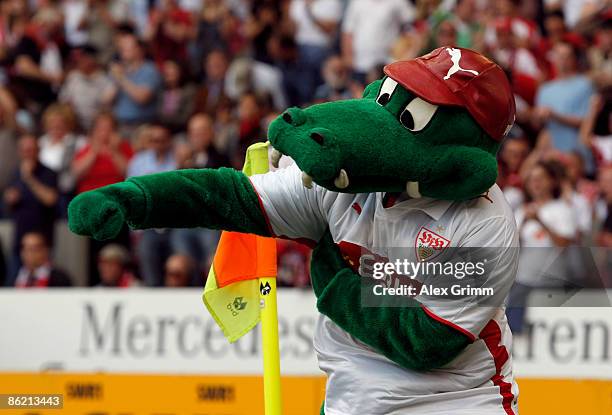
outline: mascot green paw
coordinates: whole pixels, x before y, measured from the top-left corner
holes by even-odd
[[[137,201],[144,199],[144,194],[137,185],[131,182],[123,182],[81,194],[74,199],[68,207],[69,227],[72,232],[82,235],[90,235],[99,240],[111,239],[117,236],[128,220],[130,207],[135,205]]]

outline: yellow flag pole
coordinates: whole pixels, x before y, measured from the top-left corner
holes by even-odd
[[[282,411],[279,344],[278,329],[277,298],[276,278],[272,276],[260,278],[260,303],[261,311],[260,315],[262,331],[262,343],[264,378],[264,393],[265,415],[281,415]],[[243,171],[250,175],[268,171],[269,165],[268,156],[269,142],[251,145]]]
[[[265,415],[281,415],[282,409],[280,367],[280,360],[278,330],[277,299],[276,278],[260,278],[260,302],[261,310],[262,342],[264,373],[264,391]]]

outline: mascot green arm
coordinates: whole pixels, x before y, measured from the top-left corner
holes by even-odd
[[[367,284],[366,280],[346,266],[338,249],[328,231],[312,253],[311,277],[314,290],[317,297],[317,307],[320,312],[328,317],[336,324],[356,338],[379,352],[402,367],[420,371],[425,371],[441,367],[450,362],[472,342],[467,336],[428,316],[416,300],[412,304],[401,307],[363,307],[361,300],[362,284]]]
[[[258,197],[248,177],[241,172],[228,168],[217,169],[181,170],[131,178],[126,181],[84,193],[76,197],[69,206],[69,227],[76,234],[89,235],[101,240],[116,237],[126,222],[132,229],[159,228],[178,228],[201,227],[234,231],[270,236],[259,202]]]

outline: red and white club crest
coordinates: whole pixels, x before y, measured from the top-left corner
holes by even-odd
[[[426,261],[434,258],[439,255],[442,251],[450,245],[450,241],[442,236],[422,226],[415,240],[415,251],[417,260],[422,261]]]

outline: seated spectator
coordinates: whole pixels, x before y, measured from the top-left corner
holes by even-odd
[[[238,58],[233,61],[227,72],[225,80],[225,92],[229,98],[235,101],[239,101],[242,96],[250,92],[257,94],[259,96],[270,96],[272,100],[273,108],[278,111],[286,110],[288,101],[283,86],[283,74],[279,69],[271,65],[265,63],[254,61],[248,58]]]
[[[366,0],[358,2],[354,1],[348,3],[342,25],[342,32],[341,47],[343,59],[353,70],[353,75],[358,82],[365,83],[365,74],[375,66],[388,61],[391,49],[395,41],[403,32],[407,31],[415,16],[414,6],[409,2],[398,0]],[[371,12],[376,9],[376,13]]]
[[[505,140],[499,153],[499,172],[497,181],[511,207],[515,210],[523,202],[522,179],[520,175],[521,168],[529,153],[529,144],[526,138],[510,138]]]
[[[75,117],[73,112],[70,107],[65,104],[58,104],[57,103],[48,107],[43,114],[43,125],[46,132],[39,138],[40,152],[40,162],[55,172],[58,176],[58,187],[60,194],[58,205],[58,211],[64,218],[68,203],[75,189],[75,184],[71,169],[72,161],[79,147],[84,145],[84,139],[74,133],[75,123]]]
[[[594,34],[594,44],[588,49],[588,58],[591,76],[595,83],[601,88],[612,85],[612,19],[609,15],[597,28]]]
[[[340,0],[291,0],[289,8],[289,15],[296,28],[295,39],[298,48],[299,64],[302,74],[301,81],[304,89],[307,93],[302,96],[302,103],[311,101],[313,92],[322,83],[321,68],[324,62],[332,52],[332,48],[342,15],[342,5]]]
[[[187,143],[183,147],[185,151],[185,155],[182,159],[180,168],[216,168],[224,166],[229,166],[229,161],[226,156],[218,152],[214,144],[215,138],[214,123],[212,117],[206,114],[201,113],[193,115],[188,123],[187,136]]]
[[[110,64],[110,75],[115,84],[104,93],[105,102],[113,102],[113,113],[126,136],[139,124],[155,120],[157,109],[157,94],[161,84],[161,78],[157,69],[153,63],[145,59],[143,48],[134,34],[125,33],[118,38],[118,50],[120,61]]]
[[[172,140],[168,130],[164,126],[154,125],[149,128],[148,136],[149,142],[147,148],[137,153],[131,161],[128,168],[128,177],[137,176],[174,170],[177,166]],[[167,230],[148,229],[138,232],[137,253],[140,272],[144,282],[150,286],[159,286],[162,282],[162,270],[169,243],[170,233],[173,231]]]
[[[24,234],[21,240],[21,259],[22,265],[19,270],[15,282],[15,286],[19,288],[50,287],[67,287],[72,285],[70,277],[65,273],[53,265],[50,256],[50,252],[49,245],[46,238],[42,233],[34,232],[29,232]]]
[[[318,87],[314,95],[315,102],[333,101],[353,98],[350,88],[350,68],[347,68],[340,56],[335,55],[328,58],[325,62],[322,69],[322,75],[324,83]]]
[[[149,31],[144,36],[151,41],[153,60],[160,66],[166,61],[170,60],[178,62],[183,67],[187,67],[188,63],[188,57],[187,44],[193,33],[193,23],[191,14],[186,10],[181,7],[179,0],[167,0],[159,3],[150,12]]]
[[[214,144],[215,134],[213,120],[209,115],[201,113],[193,116],[189,121],[187,137],[187,143],[178,148],[181,155],[180,168],[216,168],[229,165],[229,159],[224,155],[218,152]],[[188,229],[173,229],[170,238],[171,251],[192,258],[198,270],[208,270],[218,241],[220,233],[215,230],[200,228],[192,228]]]
[[[213,116],[214,120],[215,138],[215,147],[223,154],[229,158],[237,152],[239,137],[239,127],[236,116],[234,106],[230,100],[227,98],[217,106],[216,112]]]
[[[601,228],[595,240],[596,245],[608,248],[612,248],[612,165],[601,169],[597,178],[601,195],[598,206],[596,218],[601,222]],[[612,278],[610,281],[612,287]]]
[[[598,190],[596,184],[592,181],[587,179],[585,175],[584,162],[580,153],[576,152],[572,152],[562,157],[561,161],[565,167],[566,175],[565,179],[562,183],[562,194],[565,201],[569,203],[573,207],[580,237],[580,241],[586,242],[590,236],[592,231],[592,227],[593,209]]]
[[[169,129],[173,133],[184,131],[184,127],[189,117],[193,113],[194,87],[186,82],[184,71],[178,63],[174,61],[167,60],[163,63],[162,72],[164,85],[161,94],[158,110],[158,120]]]
[[[125,180],[128,163],[133,154],[130,145],[120,137],[116,130],[116,124],[113,116],[108,113],[101,113],[96,118],[86,145],[78,151],[72,164],[72,172],[76,181],[76,192],[80,193]]]
[[[148,144],[146,148],[136,153],[129,163],[127,171],[127,177],[137,176],[174,170],[178,167],[174,155],[172,138],[168,130],[164,127],[160,125],[154,125],[149,128],[147,136],[148,140]]]
[[[77,144],[78,136],[74,133],[75,125],[75,114],[69,106],[57,103],[48,107],[43,114],[42,122],[44,129],[44,134],[39,138],[40,154],[40,162],[51,169],[58,174],[60,174],[69,168],[71,160],[73,159]]]
[[[534,110],[535,122],[541,124],[550,136],[553,148],[563,152],[579,151],[584,158],[587,172],[592,173],[594,167],[590,151],[579,141],[578,130],[587,114],[591,97],[594,91],[591,81],[585,76],[578,73],[578,51],[568,43],[559,43],[553,47],[553,61],[557,74],[557,79],[545,83],[540,87],[536,99],[536,106]]]
[[[98,270],[100,277],[100,282],[99,287],[110,288],[121,288],[136,287],[141,285],[140,281],[137,279],[129,269],[130,259],[129,253],[125,247],[117,244],[108,244],[101,249],[98,255]]]
[[[577,230],[574,213],[571,206],[561,198],[560,170],[558,165],[551,162],[539,162],[531,169],[524,182],[526,201],[515,213],[519,234],[521,249],[516,281],[509,295],[507,314],[512,330],[519,334],[523,329],[524,309],[527,304],[528,295],[531,289],[541,287],[558,287],[567,285],[567,264],[559,248],[567,247],[576,240]]]
[[[213,50],[208,54],[204,60],[204,80],[200,83],[201,87],[196,92],[194,107],[194,112],[201,112],[214,115],[221,103],[227,100],[225,93],[225,79],[228,68],[228,59],[225,53],[220,50]]]
[[[247,148],[253,143],[266,140],[262,128],[262,109],[261,100],[253,93],[245,93],[240,98],[238,105],[239,139],[239,145],[237,153],[234,158],[233,163],[236,168],[241,168],[243,163]]]
[[[56,97],[55,91],[62,81],[63,75],[63,68],[62,53],[58,39],[62,29],[62,15],[52,4],[45,7],[40,7],[30,22],[26,27],[23,35],[7,59],[11,62],[11,77],[9,85],[14,93],[19,96],[24,105],[36,114],[40,114],[43,108],[54,101]]]
[[[0,191],[2,193],[12,178],[17,162],[15,155],[17,152],[16,144],[17,140],[17,127],[16,120],[17,104],[14,98],[7,89],[0,87]]]
[[[20,246],[23,236],[30,232],[40,232],[48,242],[53,240],[53,228],[56,215],[55,205],[58,199],[57,176],[53,171],[39,162],[39,150],[36,138],[30,135],[24,135],[19,138],[18,145],[18,152],[19,166],[10,185],[4,192],[4,201],[14,225],[13,248],[13,259],[10,266],[9,278],[14,277],[20,266]]]
[[[129,143],[121,139],[116,130],[116,123],[111,113],[100,113],[95,120],[86,145],[78,151],[72,164],[71,168],[73,176],[76,182],[76,194],[125,180],[128,165],[133,153]],[[95,285],[98,281],[98,270],[96,262],[96,258],[99,251],[105,244],[90,238],[89,243],[89,268],[90,284]],[[114,241],[128,247],[129,243],[129,231],[126,225]]]
[[[496,62],[509,73],[514,92],[531,105],[533,103],[539,83],[544,77],[536,59],[532,53],[519,38],[514,27],[515,20],[510,18],[501,18],[496,21],[496,26],[497,42],[491,51],[491,53]]]
[[[278,287],[306,287],[310,285],[310,272],[309,268],[311,249],[305,245],[294,241],[288,240],[277,239],[277,261],[278,265],[277,280]]]
[[[115,29],[121,22],[126,20],[129,6],[128,1],[90,0],[88,11],[81,24],[88,30],[88,41],[98,52],[99,61],[103,64],[108,64],[111,60],[115,51],[114,39]]]
[[[74,60],[76,64],[75,68],[69,73],[60,91],[59,96],[60,101],[71,105],[75,112],[80,126],[82,130],[87,131],[91,129],[95,118],[104,108],[104,102],[101,92],[109,89],[112,85],[110,79],[99,67],[97,60],[97,50],[91,46],[86,45],[73,52]]]
[[[178,288],[191,286],[194,276],[195,267],[192,258],[186,255],[178,254],[174,254],[167,259],[165,265],[165,270],[164,285],[167,287]],[[203,285],[200,281],[200,286]],[[199,280],[203,282],[203,279]]]
[[[612,118],[612,84],[611,84],[592,97],[589,110],[580,128],[580,138],[583,144],[592,150],[594,154],[596,164],[600,166],[612,163],[612,126],[610,121]]]

